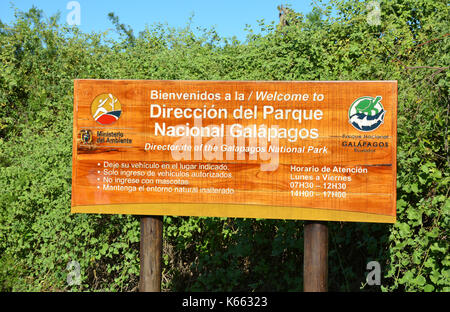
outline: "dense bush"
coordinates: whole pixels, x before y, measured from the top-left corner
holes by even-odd
[[[240,42],[232,38],[220,38],[213,29],[206,29],[198,36],[189,26],[178,30],[160,25],[148,28],[135,37],[124,31],[121,42],[110,41],[103,34],[83,34],[77,29],[60,26],[58,16],[45,20],[38,9],[16,13],[16,20],[10,25],[0,24],[0,291],[28,291],[89,290],[136,291],[139,273],[139,218],[134,216],[108,215],[70,215],[73,82],[75,78],[239,80],[399,80],[398,131],[397,223],[393,225],[330,222],[329,271],[329,290],[450,291],[449,218],[449,93],[449,9],[446,1],[398,0],[381,3],[380,25],[366,22],[370,10],[363,2],[352,1],[333,1],[305,16],[291,12],[288,17],[288,26],[260,23],[261,34],[249,29],[246,41]],[[205,290],[302,290],[303,221],[176,217],[164,217],[164,257],[163,288],[170,291]],[[366,264],[372,260],[381,262],[383,276],[381,288],[365,285]],[[68,286],[66,279],[70,260],[77,260],[81,267],[81,286]]]

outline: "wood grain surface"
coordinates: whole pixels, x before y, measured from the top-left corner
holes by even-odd
[[[299,82],[248,81],[159,81],[137,80],[75,80],[74,89],[72,213],[90,213],[268,218],[373,222],[395,222],[396,216],[397,81]],[[171,127],[223,128],[228,135],[230,126],[256,128],[290,129],[299,137],[273,138],[269,143],[266,137],[233,137],[229,135],[213,137],[162,135],[156,131],[157,125]],[[188,111],[195,109],[225,109],[228,113],[227,118],[207,118],[197,119],[185,117],[152,118],[151,105]],[[380,110],[378,105],[373,112],[365,104],[376,103],[377,96],[385,112],[378,128],[364,133],[350,123],[350,107],[364,96],[374,100],[362,103],[358,110],[361,123],[370,122]],[[110,94],[120,102],[120,117],[113,123],[105,125],[93,119],[93,106],[103,105],[105,114],[119,115],[106,100]],[[313,113],[319,110],[318,118],[300,121],[288,116],[262,113],[269,106],[283,113],[300,110]],[[307,95],[308,99],[292,100],[260,98],[265,94]],[[233,150],[222,151],[221,148],[249,147],[266,148],[262,153],[237,152]],[[176,146],[191,147],[189,151],[172,151],[163,149]],[[236,110],[247,111],[247,118],[232,115]],[[164,93],[171,94],[175,99],[163,99]],[[317,138],[312,137],[311,129],[317,129]],[[100,104],[93,100],[104,99]],[[201,98],[202,94],[213,98]],[[299,136],[309,133],[305,138]]]

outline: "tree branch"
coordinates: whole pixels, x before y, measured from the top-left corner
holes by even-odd
[[[404,67],[404,68],[409,70],[414,69],[433,69],[437,70],[442,71],[449,69],[449,67],[441,67],[425,66],[406,66],[402,64]]]

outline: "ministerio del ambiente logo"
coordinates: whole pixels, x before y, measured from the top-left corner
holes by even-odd
[[[104,93],[106,94],[101,94],[96,97],[93,101],[91,105],[91,110],[92,116],[96,122],[102,125],[110,125],[117,121],[120,117],[122,113],[121,105],[119,101],[113,94],[109,93]]]

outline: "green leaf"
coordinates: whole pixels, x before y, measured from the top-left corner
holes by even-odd
[[[421,286],[425,285],[426,281],[426,279],[422,276],[418,276],[415,280],[416,283],[420,286]]]

